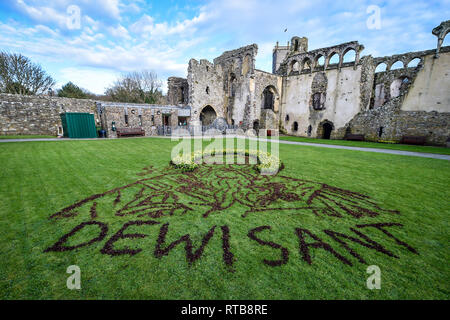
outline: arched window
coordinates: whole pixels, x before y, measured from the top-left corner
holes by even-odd
[[[234,97],[236,92],[236,75],[234,73],[230,73],[229,79],[229,96]]]
[[[305,58],[302,63],[302,72],[310,72],[311,70],[311,66],[312,64],[310,59],[309,58]]]
[[[180,92],[180,99],[179,103],[182,104],[183,104],[185,100],[185,96],[184,87],[179,88],[181,89]]]
[[[290,74],[294,74],[299,72],[299,65],[298,61],[294,60],[292,60],[290,64]]]
[[[295,132],[299,131],[298,130],[298,122],[295,121],[293,124],[292,130]]]
[[[285,122],[289,122],[289,115],[287,114],[285,118]]]
[[[319,69],[323,69],[324,63],[325,63],[325,59],[324,56],[319,54],[316,58],[315,61],[315,68]]]
[[[400,79],[394,79],[396,80],[392,81],[390,88],[390,94],[391,98],[394,98],[399,96],[400,94],[400,90],[402,86],[402,80]]]
[[[383,105],[386,101],[385,95],[385,91],[384,84],[382,83],[375,85],[375,94],[372,108],[377,108]]]
[[[202,123],[202,125],[207,126],[213,123],[217,116],[215,111],[210,105],[206,105],[202,110],[200,114],[200,120]]]
[[[316,110],[322,110],[323,108],[322,97],[322,93],[318,92],[319,93],[314,93],[312,99],[313,109]]]
[[[402,69],[404,66],[402,61],[397,61],[391,66],[390,70],[393,70]]]
[[[355,62],[356,60],[356,51],[354,49],[350,48],[351,49],[346,49],[348,50],[344,52],[343,61],[344,63],[351,62]]]
[[[386,63],[383,62],[383,63],[378,64],[375,70],[375,73],[384,72],[387,70],[387,66]]]
[[[408,63],[407,67],[410,68],[417,67],[422,60],[419,58],[415,58],[413,59]]]
[[[340,60],[338,53],[334,52],[330,54],[329,59],[328,65],[330,66],[339,64],[339,60]]]
[[[273,110],[274,108],[274,100],[275,98],[273,90],[272,91],[271,87],[266,87],[263,92],[264,102],[264,109],[269,109]]]

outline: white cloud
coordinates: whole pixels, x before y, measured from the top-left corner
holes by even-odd
[[[61,70],[58,76],[59,82],[58,80],[57,86],[60,87],[70,81],[82,88],[86,89],[91,92],[98,94],[103,94],[108,86],[114,82],[118,75],[118,73],[110,71],[102,70],[79,68],[65,68]]]
[[[34,7],[26,4],[24,0],[17,0],[16,3],[18,7],[23,13],[27,15],[33,20],[42,23],[53,23],[61,28],[65,28],[67,21],[67,17],[66,13],[63,13],[54,9],[55,8],[44,6],[40,6]]]
[[[309,37],[309,49],[315,49],[357,39],[366,47],[362,55],[372,54],[377,56],[433,48],[436,41],[430,30],[450,15],[449,0],[443,0],[437,4],[426,2],[405,3],[399,0],[386,1],[376,0],[331,1],[321,0],[310,1],[294,0],[238,0],[206,1],[199,7],[172,7],[169,15],[172,19],[165,21],[155,10],[149,10],[149,6],[144,0],[52,0],[15,0],[16,7],[21,14],[37,25],[32,25],[12,20],[0,22],[0,46],[49,62],[64,66],[64,76],[69,80],[70,74],[78,79],[77,72],[88,78],[91,72],[94,81],[87,80],[85,88],[95,91],[88,86],[103,87],[110,74],[142,69],[154,69],[163,79],[170,75],[185,76],[189,57],[213,59],[223,51],[254,43],[260,45],[256,63],[259,68],[270,72],[272,51],[276,41],[284,44],[294,35]],[[69,4],[79,5],[82,10],[82,28],[76,32],[66,32],[66,9]],[[366,11],[368,4],[379,4],[382,8],[382,30],[368,30],[366,26],[367,15]]]
[[[117,27],[109,27],[108,30],[111,35],[116,38],[129,39],[131,39],[127,29],[123,26],[119,24]]]
[[[186,19],[182,21],[178,21],[174,24],[170,24],[166,21],[159,23],[155,23],[155,19],[148,15],[144,15],[136,22],[130,26],[130,30],[135,33],[140,34],[146,34],[151,37],[156,38],[160,38],[177,35],[185,37],[186,36],[192,36],[197,29],[198,25],[208,20],[209,18],[205,12],[202,12],[198,15],[191,19]]]

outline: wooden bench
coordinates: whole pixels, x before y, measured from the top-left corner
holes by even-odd
[[[401,140],[402,145],[403,144],[420,145],[424,145],[426,142],[426,137],[424,136],[403,136]]]
[[[359,141],[364,141],[365,135],[361,134],[347,134],[345,138],[346,140]]]
[[[135,135],[143,136],[145,135],[145,131],[141,128],[117,128],[117,137],[128,136],[137,136]]]

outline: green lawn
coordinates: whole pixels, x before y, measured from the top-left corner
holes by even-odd
[[[339,299],[448,299],[450,290],[449,249],[449,200],[450,163],[444,160],[280,144],[280,157],[285,167],[276,177],[261,177],[248,166],[206,165],[191,173],[182,173],[168,166],[174,141],[156,139],[145,139],[9,143],[0,145],[0,234],[1,248],[0,271],[0,293],[2,299]],[[93,221],[108,227],[104,239],[74,250],[43,252],[55,245],[60,238],[82,223],[89,223],[62,245],[67,247],[81,244],[99,236],[99,228]],[[381,290],[366,289],[366,267],[376,264],[381,270]],[[81,270],[81,290],[68,290],[66,267],[77,264]],[[359,239],[359,243],[343,238],[348,244],[347,249],[323,230],[329,230]],[[360,226],[377,223],[399,223],[385,228],[398,242],[379,229]],[[189,242],[168,245],[187,234],[192,242],[192,255],[185,257]],[[86,201],[67,209],[63,209],[89,197]],[[124,224],[131,221],[146,221],[130,223],[124,230]],[[359,238],[350,228],[362,234]],[[304,199],[315,198],[311,204]]]
[[[416,152],[432,153],[439,154],[443,154],[450,155],[450,148],[445,147],[431,146],[409,145],[393,143],[383,143],[364,141],[333,140],[323,139],[319,139],[303,137],[289,136],[280,136],[279,139],[281,140],[302,142],[324,144],[338,145],[356,147],[373,148],[388,149],[405,151]]]
[[[56,138],[56,136],[48,135],[0,135],[0,139],[34,139],[51,138]]]

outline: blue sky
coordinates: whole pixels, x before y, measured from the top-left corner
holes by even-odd
[[[136,70],[147,69],[156,71],[166,87],[166,79],[170,76],[186,76],[189,58],[212,60],[224,51],[255,43],[260,46],[255,67],[271,72],[272,49],[277,40],[283,45],[294,35],[309,37],[309,50],[355,40],[366,46],[363,55],[381,56],[435,48],[437,40],[430,31],[442,21],[450,19],[450,0],[424,1],[393,0],[389,1],[367,0],[315,0],[311,1],[295,0],[226,0],[222,1],[210,0],[159,1],[137,0],[0,0],[0,50],[21,53],[40,63],[58,82],[57,87],[71,81],[92,92],[101,93],[122,73]],[[371,4],[380,8],[380,28],[368,28],[367,21],[374,13],[366,11]],[[73,18],[73,5],[80,10],[79,26]],[[444,45],[450,42],[447,38]]]

